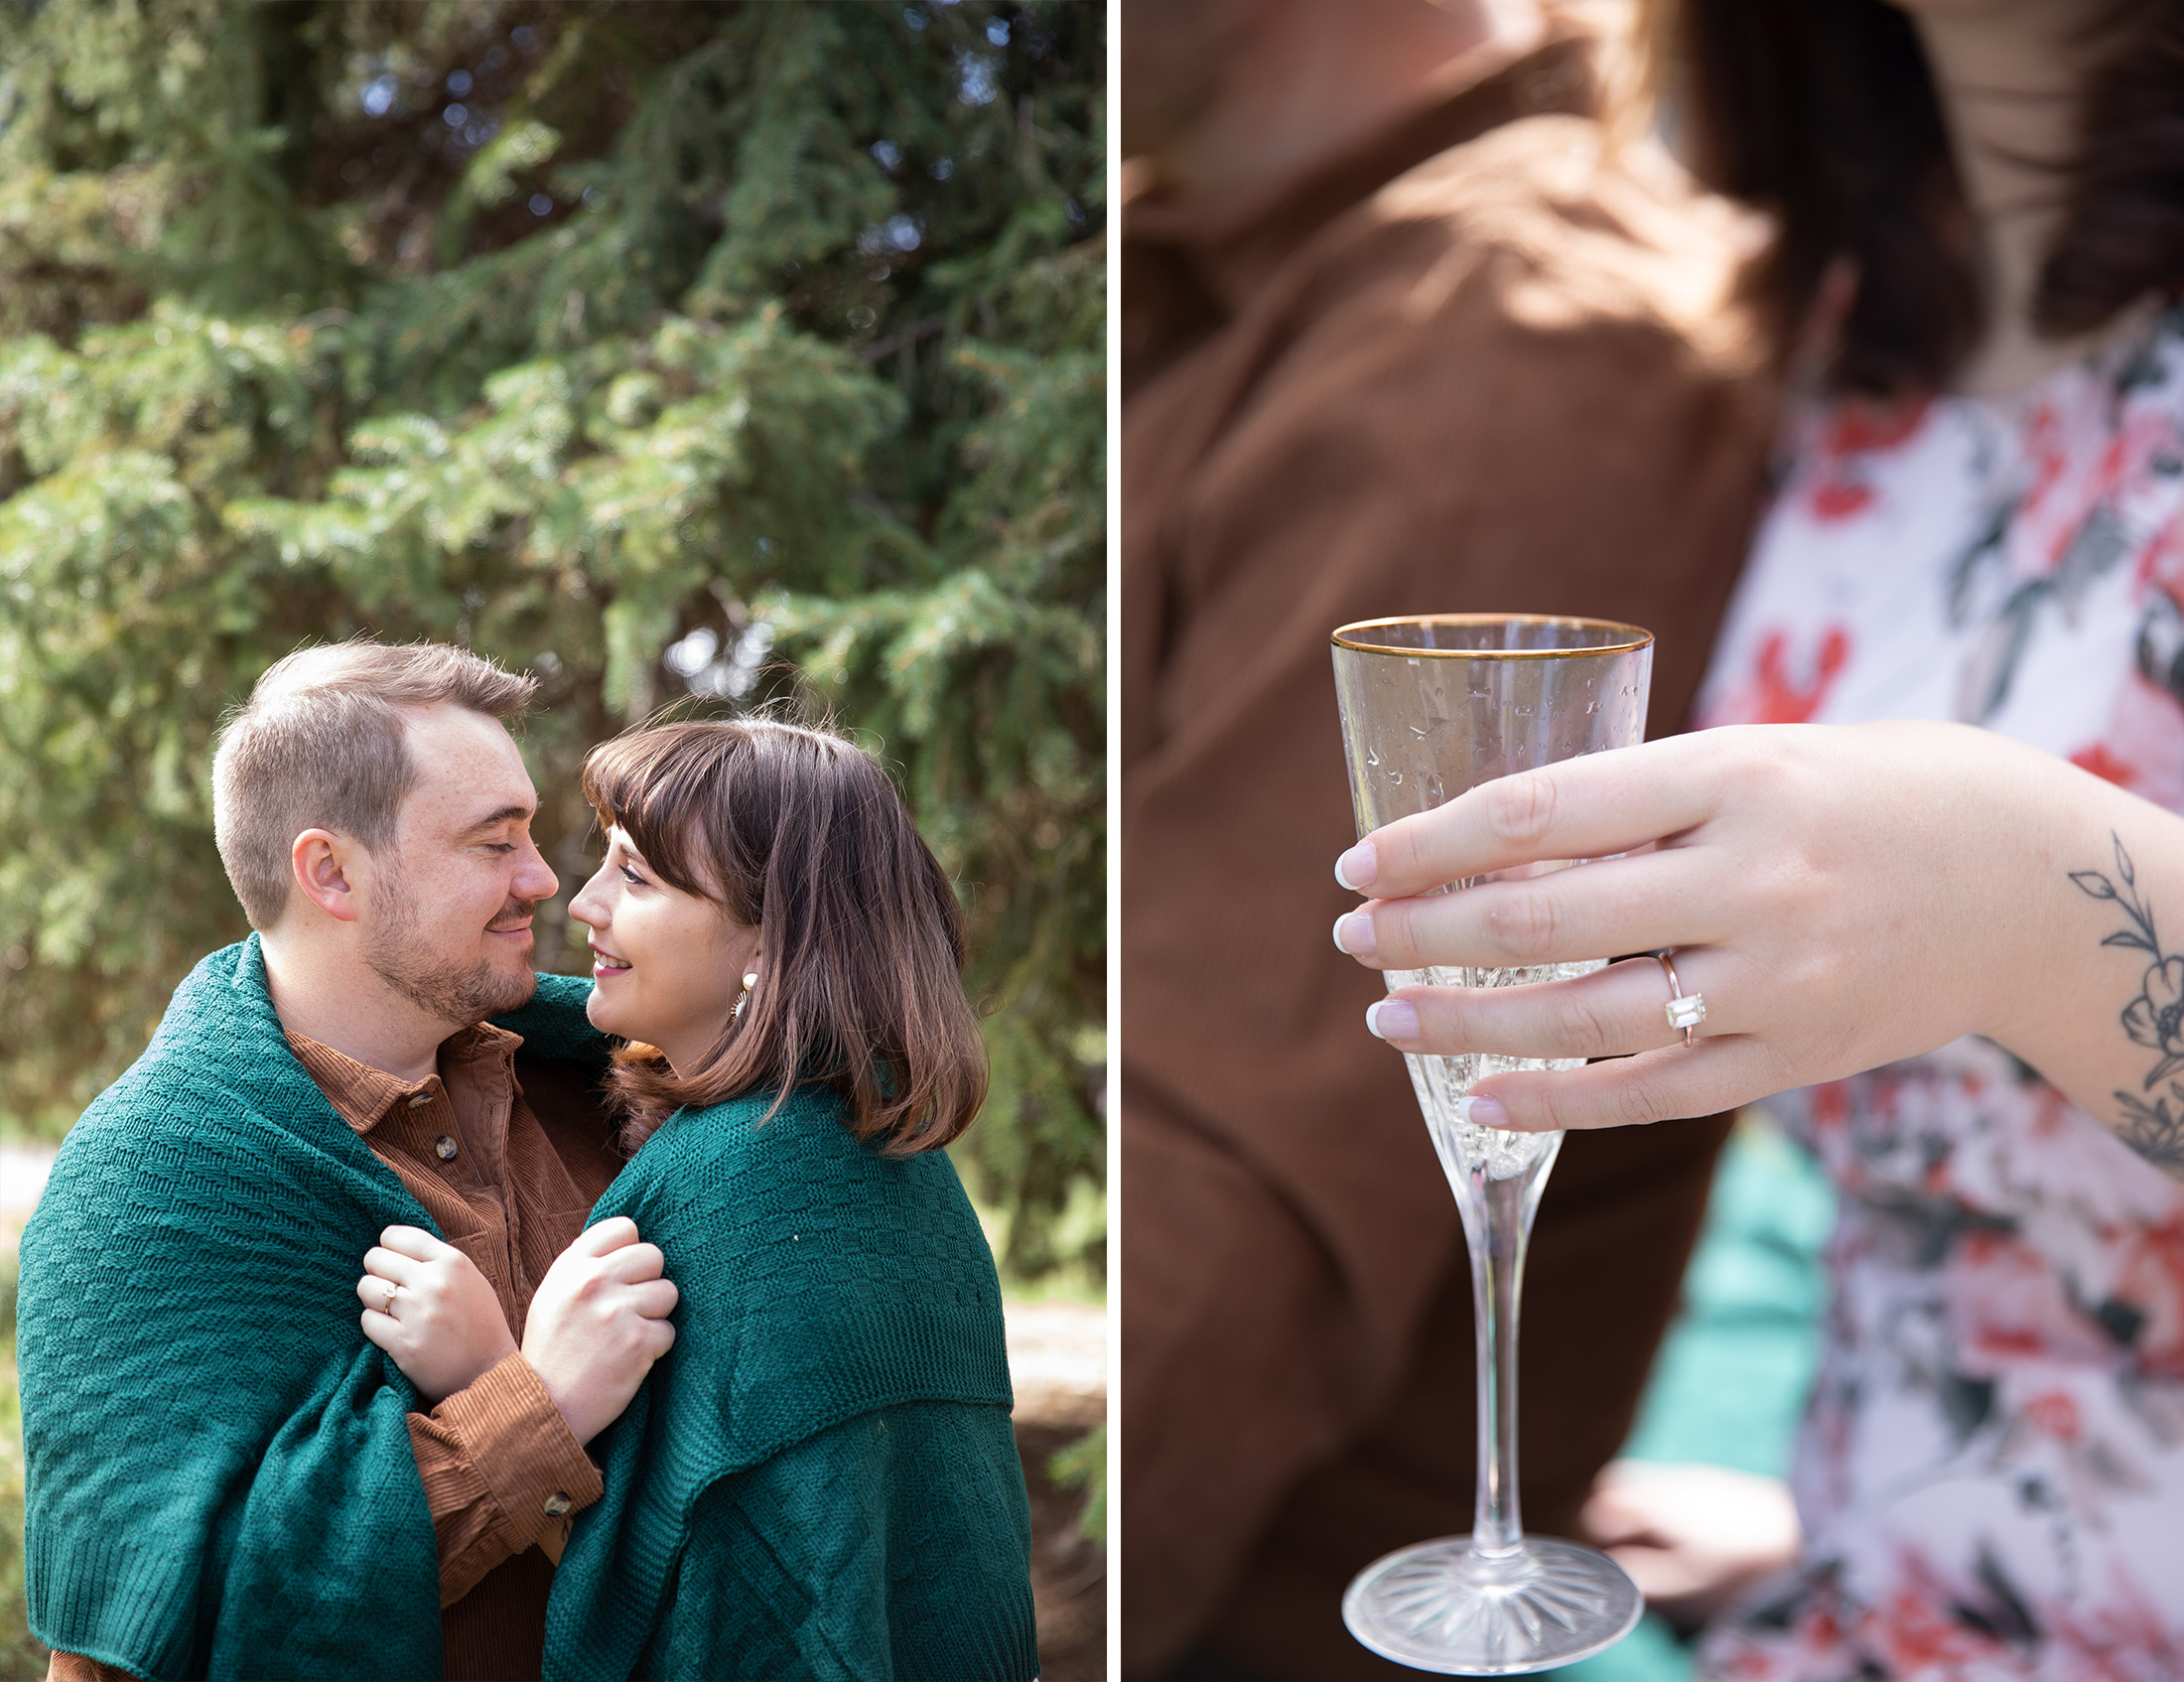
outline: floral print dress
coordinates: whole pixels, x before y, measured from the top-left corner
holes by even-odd
[[[1774,1099],[1771,1109],[1822,1160],[1842,1198],[1826,1261],[1833,1287],[1826,1354],[1800,1435],[1792,1479],[1808,1537],[1798,1567],[1746,1597],[1703,1641],[1701,1674],[1751,1681],[2175,1682],[2184,1676],[2184,1190],[1991,1043],[1968,1039],[1929,1055]],[[2175,810],[2184,805],[2184,314],[2173,310],[2121,347],[2060,372],[2008,404],[1953,396],[1885,409],[1843,400],[1806,415],[1722,633],[1700,705],[1704,724],[1945,718],[1979,724],[2047,750]],[[2139,906],[2122,858],[2079,885],[2113,905],[2119,933],[2150,915],[2176,949],[2184,904]],[[2156,963],[2129,1033],[2152,1047],[2175,1034],[2176,990]]]

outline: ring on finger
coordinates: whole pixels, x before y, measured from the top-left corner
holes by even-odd
[[[1665,1006],[1665,1014],[1671,1028],[1682,1032],[1685,1048],[1690,1049],[1694,1043],[1694,1029],[1706,1020],[1706,1008],[1703,995],[1697,992],[1685,993],[1672,961],[1673,948],[1665,948],[1651,954],[1663,967],[1673,995]]]
[[[395,1300],[400,1287],[389,1282],[385,1302],[379,1312],[391,1318]]]

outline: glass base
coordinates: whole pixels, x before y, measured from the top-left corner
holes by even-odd
[[[1488,1560],[1473,1554],[1468,1535],[1416,1544],[1382,1557],[1352,1581],[1343,1599],[1343,1620],[1355,1639],[1383,1657],[1420,1670],[1452,1675],[1502,1676],[1530,1673],[1575,1662],[1604,1650],[1628,1634],[1643,1612],[1643,1598],[1629,1577],[1607,1555],[1554,1538],[1527,1537],[1516,1554]]]

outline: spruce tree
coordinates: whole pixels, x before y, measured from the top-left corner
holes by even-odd
[[[1009,1220],[1008,1266],[1023,1275],[1098,1250],[1090,1224],[1055,1221],[1103,1173],[1096,1089],[1104,1009],[1104,18],[1071,0],[769,4],[50,0],[0,11],[0,1122],[54,1134],[141,1049],[175,982],[201,954],[244,931],[212,846],[208,753],[221,714],[271,661],[303,642],[357,634],[454,639],[543,680],[524,748],[544,803],[537,831],[565,891],[540,916],[542,964],[583,968],[564,911],[598,844],[575,775],[585,748],[669,703],[734,710],[799,695],[886,759],[963,895],[995,1076],[987,1112],[958,1151],[978,1193]]]

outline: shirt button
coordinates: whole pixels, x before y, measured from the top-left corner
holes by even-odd
[[[409,1099],[409,1107],[414,1109],[423,1107],[431,1102],[431,1094],[427,1092],[420,1092]]]
[[[459,1148],[457,1140],[453,1136],[440,1135],[435,1144],[436,1153],[442,1161],[452,1161],[458,1154]]]
[[[544,1501],[544,1511],[547,1516],[558,1518],[569,1513],[573,1504],[570,1497],[565,1493],[556,1491]]]

